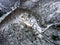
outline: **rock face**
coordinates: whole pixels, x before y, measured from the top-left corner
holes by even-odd
[[[13,9],[11,8],[15,8],[13,7],[18,6],[19,0],[0,0],[0,17],[4,14],[5,14],[10,11]]]
[[[7,17],[6,15],[6,19],[5,17],[3,21],[2,19],[2,22],[0,24],[0,45],[60,45],[60,1],[58,0],[57,1],[55,0],[51,1],[53,0],[20,0],[20,7],[11,12]],[[4,0],[0,1],[5,7],[6,5],[7,9],[11,9],[7,7],[10,7],[11,7],[18,1],[13,0],[9,1],[11,0],[7,0],[9,3],[6,3],[6,0],[3,1]],[[6,10],[3,8],[1,8],[5,10],[4,11]],[[1,13],[3,14],[2,10]],[[9,5],[10,4],[12,5]]]

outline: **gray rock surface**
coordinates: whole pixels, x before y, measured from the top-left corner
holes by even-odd
[[[19,2],[19,0],[0,0],[0,14],[1,12],[0,17],[2,16],[2,15],[7,13],[8,12],[12,10],[12,8],[14,8],[18,6]]]
[[[7,17],[6,15],[6,19],[5,17],[3,21],[2,19],[2,22],[0,24],[0,45],[60,45],[60,1],[58,0],[20,0],[20,7],[11,12]],[[8,8],[10,3],[12,4],[14,5],[14,3],[17,2],[13,0],[11,1],[8,0],[9,3],[7,3],[6,2],[6,0],[4,1],[3,0],[0,2],[4,2],[3,5],[5,2]],[[10,2],[15,2],[13,3]]]

